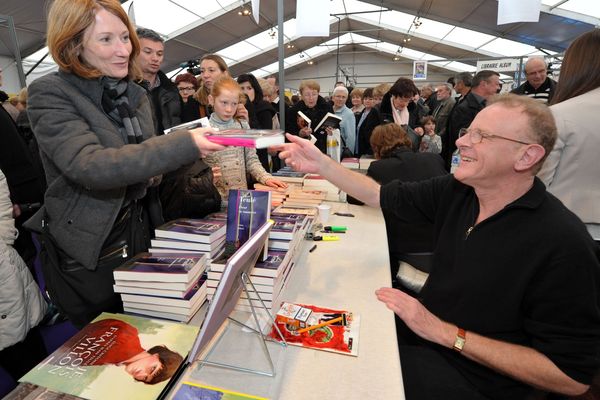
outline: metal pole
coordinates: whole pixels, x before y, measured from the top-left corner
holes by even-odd
[[[280,126],[285,132],[285,99],[284,101],[285,93],[285,85],[284,50],[283,37],[284,39],[284,5],[283,0],[277,0],[277,9],[278,31],[278,47],[279,69],[279,108]]]
[[[6,19],[8,26],[12,43],[14,47],[14,55],[16,63],[17,71],[19,76],[20,86],[22,88],[26,86],[26,80],[23,68],[20,50],[17,37],[13,19],[12,16],[6,15],[0,15],[0,19]]]

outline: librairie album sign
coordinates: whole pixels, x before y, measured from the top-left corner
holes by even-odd
[[[520,62],[519,59],[501,59],[499,60],[489,60],[477,61],[477,71],[486,70],[492,70],[498,72],[507,72],[518,71]]]

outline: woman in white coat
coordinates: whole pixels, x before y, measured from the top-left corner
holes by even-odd
[[[596,240],[600,240],[600,163],[597,158],[600,151],[600,73],[600,29],[595,29],[578,37],[568,48],[562,63],[560,77],[550,108],[556,121],[559,135],[553,150],[549,155],[538,175],[545,183],[549,191],[557,197],[584,222]]]
[[[18,234],[17,230],[14,225],[13,208],[7,183],[4,174],[0,170],[0,365],[12,376],[15,381],[31,369],[46,356],[46,350],[37,326],[44,317],[46,309],[46,303],[26,264],[12,246]]]

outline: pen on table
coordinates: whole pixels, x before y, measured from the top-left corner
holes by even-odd
[[[344,317],[343,314],[342,316],[326,321],[322,323],[304,328],[297,331],[295,332],[298,333],[298,334],[323,327],[329,325],[333,324],[337,322],[343,321]]]
[[[318,236],[313,236],[313,241],[335,241],[339,240],[339,237],[334,235],[321,235],[323,236],[316,235]]]
[[[347,229],[347,227],[345,226],[326,226],[325,225],[324,230],[328,232],[341,233],[345,233]]]
[[[317,247],[316,243],[315,245],[312,246],[309,250],[309,252],[313,252]]]

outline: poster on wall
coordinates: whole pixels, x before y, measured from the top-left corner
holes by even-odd
[[[413,64],[413,79],[416,80],[423,80],[427,79],[427,61],[414,61]]]

